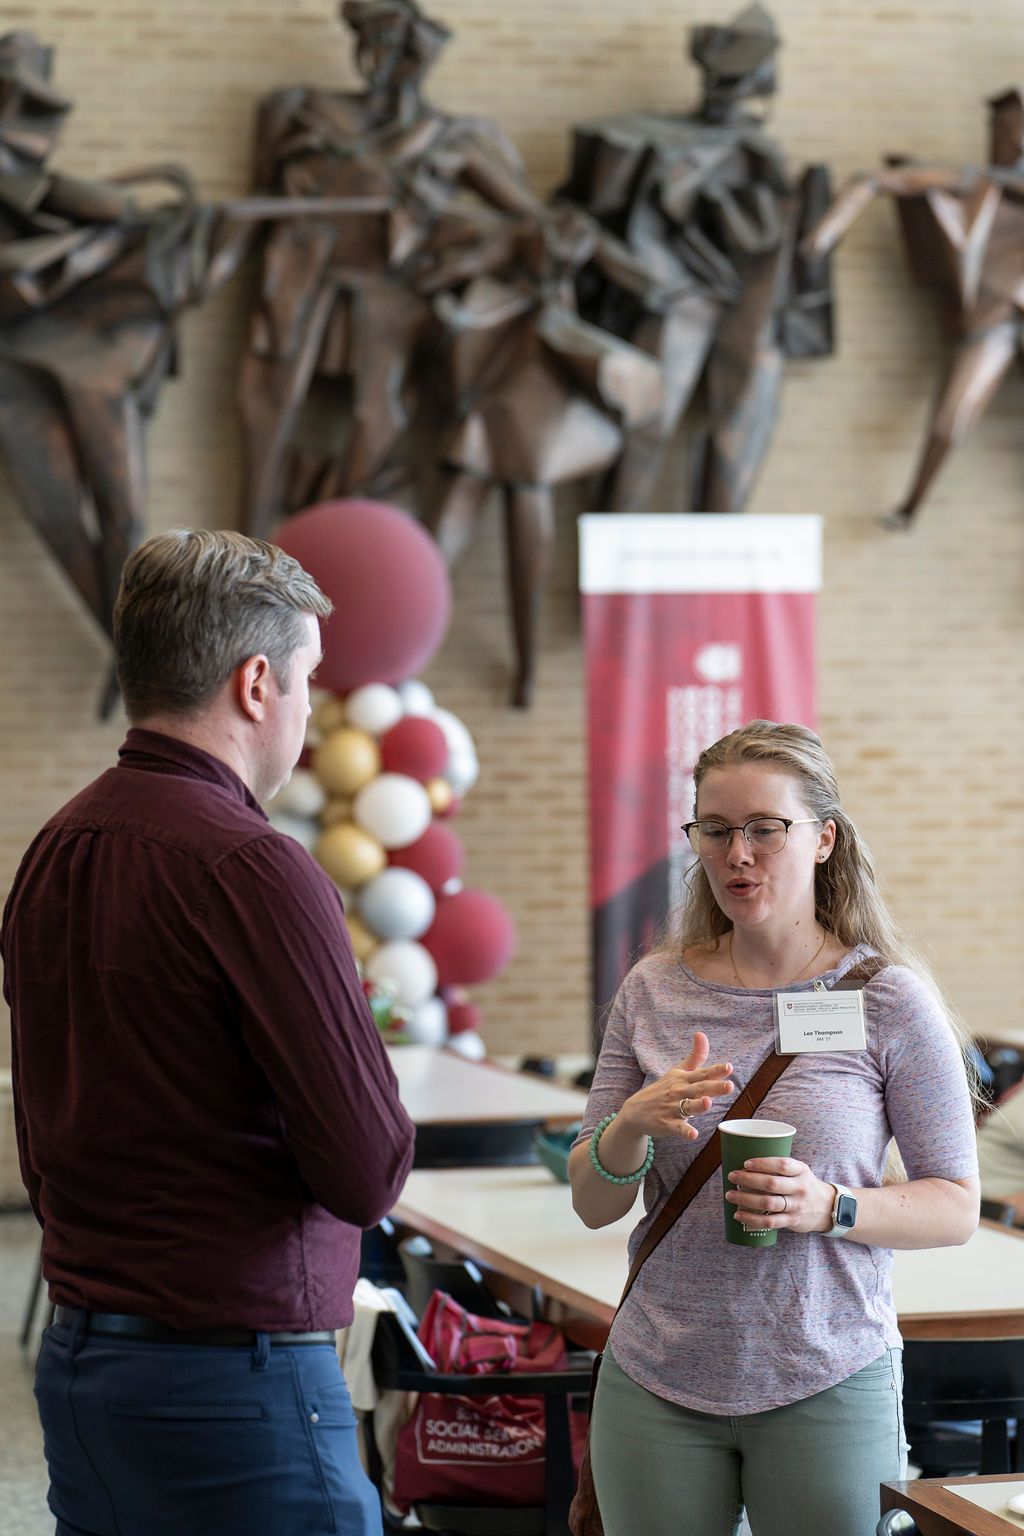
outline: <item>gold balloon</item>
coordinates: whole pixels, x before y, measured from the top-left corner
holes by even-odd
[[[337,729],[345,723],[345,705],[343,700],[334,696],[327,696],[314,711],[312,723],[320,734],[324,736]]]
[[[357,915],[347,912],[345,916],[354,954],[359,961],[365,961],[369,956],[379,945],[379,940],[366,928]]]
[[[340,886],[356,888],[381,871],[386,865],[387,857],[383,846],[374,838],[351,822],[339,822],[325,830],[314,847],[314,856],[331,879]]]
[[[330,731],[315,752],[313,758],[313,770],[319,780],[332,795],[352,795],[360,788],[379,774],[382,765],[377,741],[368,733],[352,726]]]
[[[320,814],[320,821],[322,826],[326,828],[342,821],[352,821],[352,798],[345,796],[329,798]]]
[[[428,781],[425,786],[432,809],[435,815],[442,815],[450,808],[453,798],[453,792],[450,784],[444,777],[437,777]]]

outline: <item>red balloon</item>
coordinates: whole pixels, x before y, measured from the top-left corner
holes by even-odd
[[[381,502],[355,499],[323,502],[294,515],[279,528],[275,541],[307,570],[334,605],[333,615],[322,625],[324,654],[317,681],[339,695],[370,682],[396,683],[415,675],[436,652],[446,632],[452,604],[448,571],[436,543],[422,525],[401,509]]]
[[[461,842],[451,829],[433,820],[419,839],[406,847],[389,851],[388,863],[408,869],[420,875],[435,894],[449,881],[458,877],[462,867],[464,852]]]
[[[478,1029],[480,1021],[480,1009],[476,1004],[468,1001],[448,1005],[447,1019],[449,1037]]]
[[[380,742],[381,759],[385,770],[407,775],[423,783],[443,774],[449,755],[448,743],[441,728],[435,721],[425,717],[409,715],[403,717],[382,736]]]
[[[464,888],[454,894],[438,896],[434,922],[419,940],[433,957],[438,971],[439,985],[468,985],[485,981],[496,975],[508,961],[514,947],[515,933],[511,917],[499,902],[484,892],[474,889]]]

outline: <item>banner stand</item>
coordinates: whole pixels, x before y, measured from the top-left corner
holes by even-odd
[[[754,717],[817,726],[817,596],[821,583],[822,519],[816,515],[676,514],[586,514],[580,517],[580,564],[587,699],[594,1048],[599,1048],[606,1011],[629,964],[659,940],[693,857],[680,826],[692,817],[692,772],[701,750]]]

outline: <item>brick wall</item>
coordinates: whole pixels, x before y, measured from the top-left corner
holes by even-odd
[[[773,449],[750,511],[823,513],[826,520],[826,584],[821,600],[821,729],[839,765],[848,805],[873,846],[894,907],[931,950],[952,998],[978,1030],[1018,1016],[1024,973],[1021,945],[1024,720],[1021,635],[1024,580],[1024,394],[1018,378],[1007,382],[974,438],[952,459],[911,535],[886,534],[876,520],[905,490],[941,365],[938,319],[930,301],[908,285],[891,207],[876,204],[848,237],[836,262],[840,351],[832,361],[789,365]],[[581,1050],[588,1031],[585,792],[573,501],[566,497],[545,613],[539,687],[531,713],[506,708],[508,649],[498,511],[493,508],[455,582],[455,616],[446,644],[425,674],[440,702],[463,717],[477,740],[483,771],[460,816],[469,880],[497,894],[516,916],[519,952],[503,976],[478,992],[492,1051]],[[347,39],[328,0],[134,0],[7,6],[3,25],[30,29],[57,47],[55,83],[77,102],[54,164],[92,176],[164,158],[187,164],[209,198],[245,190],[253,106],[264,92],[290,82],[352,86]],[[796,164],[822,158],[838,179],[896,150],[968,164],[986,156],[985,98],[1011,83],[1024,57],[1024,10],[1013,0],[911,0],[875,5],[787,0],[772,7],[784,41],[772,129]],[[683,52],[689,23],[730,17],[734,6],[643,0],[525,0],[502,8],[485,0],[451,0],[436,11],[455,33],[432,83],[438,105],[497,118],[518,140],[540,189],[558,184],[573,121],[626,108],[686,109],[696,102],[696,77]],[[0,485],[0,892],[6,890],[23,846],[44,817],[111,760],[123,725],[96,723],[95,703],[106,653],[92,626]],[[233,386],[246,287],[244,278],[184,324],[181,378],[167,385],[151,435],[150,527],[232,524],[239,476]]]

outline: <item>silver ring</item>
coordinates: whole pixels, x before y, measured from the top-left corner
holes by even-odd
[[[786,1195],[782,1193],[781,1197],[784,1203],[782,1213],[786,1213],[788,1210],[788,1199]]]
[[[689,1101],[686,1099],[681,1099],[679,1102],[679,1112],[682,1118],[687,1119],[688,1117],[686,1110],[684,1108],[685,1103]]]

